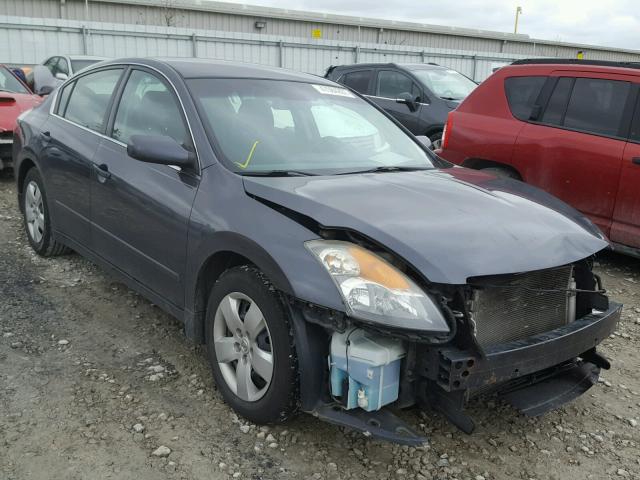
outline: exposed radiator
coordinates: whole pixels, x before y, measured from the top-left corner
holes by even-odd
[[[566,290],[573,288],[573,266],[566,266],[520,274],[479,278],[473,282],[474,294],[470,307],[471,317],[475,325],[475,332],[478,343],[485,347],[522,339],[566,325],[571,317],[573,295]]]

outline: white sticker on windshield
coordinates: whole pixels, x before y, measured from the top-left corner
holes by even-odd
[[[316,89],[320,93],[330,95],[335,95],[354,98],[355,96],[348,90],[343,88],[331,86],[323,85],[312,84],[312,87]]]

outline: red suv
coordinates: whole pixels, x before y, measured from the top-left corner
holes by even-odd
[[[589,216],[609,237],[615,249],[640,256],[640,76],[640,64],[594,61],[534,59],[518,61],[499,70],[481,84],[449,115],[442,143],[441,156],[454,163],[472,168],[489,170],[495,174],[519,179],[548,191]]]

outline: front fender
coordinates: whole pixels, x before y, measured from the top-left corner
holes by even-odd
[[[263,271],[278,290],[293,298],[341,312],[346,310],[336,286],[322,266],[304,246],[305,241],[319,238],[316,234],[288,217],[246,195],[241,178],[217,164],[204,169],[200,187],[193,206],[189,229],[189,236],[185,277],[185,319],[187,333],[195,339],[201,339],[201,324],[207,302],[198,301],[201,273],[212,258],[224,262],[224,254],[240,255]],[[226,208],[225,214],[221,216],[219,208]]]

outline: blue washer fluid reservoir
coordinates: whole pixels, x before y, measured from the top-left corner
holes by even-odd
[[[331,392],[336,397],[343,397],[347,410],[359,407],[367,411],[375,411],[397,400],[399,388],[401,359],[406,356],[406,350],[401,340],[370,332],[360,328],[353,328],[341,333],[337,332],[332,335],[330,356],[329,360],[330,366]]]

